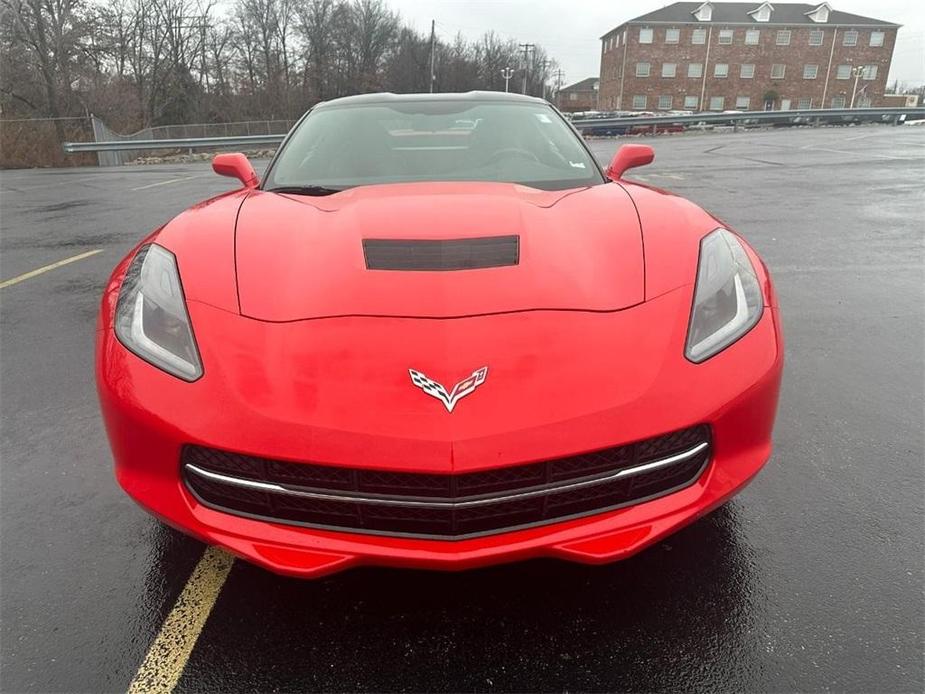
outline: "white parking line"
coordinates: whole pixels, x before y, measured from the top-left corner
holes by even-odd
[[[234,563],[234,557],[226,552],[215,547],[208,547],[194,569],[171,611],[168,615],[128,688],[128,694],[168,693],[173,691],[181,676],[194,647]]]
[[[92,256],[101,252],[103,249],[96,249],[50,264],[28,272],[4,281],[0,282],[0,289],[11,286],[49,271],[63,266]]]
[[[203,175],[201,173],[196,175],[188,176],[171,179],[141,186],[129,189],[133,192],[170,184],[176,183],[200,177]]]
[[[865,150],[851,151],[822,147],[815,144],[801,146],[800,150],[808,150],[835,153],[853,156],[868,157],[896,160],[908,160],[913,158],[873,153]]]

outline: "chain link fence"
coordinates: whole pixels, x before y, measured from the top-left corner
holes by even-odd
[[[285,135],[295,123],[291,120],[258,120],[222,123],[186,124],[149,127],[128,135],[115,132],[98,117],[92,115],[83,117],[0,119],[0,169],[73,166],[117,166],[129,163],[143,156],[147,158],[172,155],[184,151],[173,148],[158,150],[131,150],[66,155],[62,149],[63,142],[99,142],[244,136],[251,135]]]
[[[295,121],[289,120],[261,120],[221,123],[171,125],[149,127],[129,135],[125,135],[114,132],[98,117],[92,116],[93,141],[100,142],[145,140],[205,138],[210,137],[232,137],[252,135],[285,135],[291,128]],[[140,157],[163,156],[176,153],[177,149],[163,150],[128,150],[113,152],[97,152],[99,166],[116,166],[128,163]]]

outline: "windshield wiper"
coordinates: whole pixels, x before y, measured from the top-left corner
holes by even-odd
[[[306,185],[304,186],[284,186],[265,189],[269,192],[314,196],[322,196],[331,195],[342,191],[345,188],[336,188],[317,185]]]

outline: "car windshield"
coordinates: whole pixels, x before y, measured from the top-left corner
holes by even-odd
[[[575,188],[604,182],[599,170],[581,141],[554,109],[541,103],[528,102],[433,100],[324,106],[307,115],[287,141],[268,174],[263,188],[321,195],[360,185],[428,181],[477,181],[510,182],[547,190]]]

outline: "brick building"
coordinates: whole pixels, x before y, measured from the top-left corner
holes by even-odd
[[[575,112],[595,110],[598,108],[598,101],[599,79],[595,77],[590,77],[577,83],[564,87],[557,92],[556,99],[556,105],[562,112]]]
[[[747,110],[851,107],[877,106],[882,104],[899,24],[834,11],[827,2],[819,5],[758,2],[678,2],[621,24],[602,37],[599,103],[601,109],[644,110]]]

